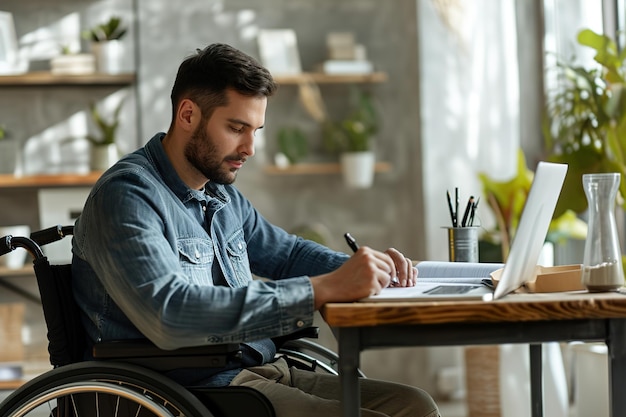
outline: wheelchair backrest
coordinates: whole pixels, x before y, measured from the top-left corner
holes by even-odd
[[[79,309],[73,296],[72,283],[71,265],[51,265],[40,247],[44,245],[61,239],[73,233],[73,226],[56,226],[30,234],[30,238],[7,236],[0,245],[3,253],[22,247],[31,253],[34,259],[33,265],[41,300],[45,320],[47,328],[48,348],[51,364],[55,367],[83,361],[87,345],[87,341],[84,329],[81,322]]]

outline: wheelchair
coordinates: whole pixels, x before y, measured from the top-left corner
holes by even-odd
[[[23,248],[31,254],[48,333],[48,348],[52,369],[27,382],[8,396],[0,405],[0,417],[46,416],[51,417],[179,417],[183,416],[202,417],[234,417],[247,416],[274,417],[275,413],[269,400],[256,390],[246,387],[222,387],[182,386],[162,373],[167,370],[192,366],[220,368],[242,356],[238,344],[216,345],[185,348],[169,351],[161,350],[147,340],[96,342],[93,347],[93,360],[83,361],[87,338],[81,323],[78,307],[73,298],[71,286],[71,265],[51,265],[41,247],[73,234],[73,226],[56,226],[32,233],[30,237],[8,235],[0,238],[0,256],[18,248]],[[274,340],[279,354],[292,365],[315,372],[324,372],[336,375],[338,359],[335,352],[303,337],[316,338],[319,329],[312,327]]]

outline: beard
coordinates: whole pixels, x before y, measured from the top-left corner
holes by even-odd
[[[215,142],[206,131],[206,125],[201,123],[192,135],[190,140],[185,147],[184,154],[189,163],[209,180],[219,184],[231,184],[235,181],[238,170],[233,168],[224,168],[222,165],[224,161],[234,160],[235,161],[244,161],[245,158],[238,154],[228,156],[224,158],[220,158]]]

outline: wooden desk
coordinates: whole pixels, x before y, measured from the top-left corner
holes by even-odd
[[[328,303],[321,311],[329,325],[337,331],[339,352],[339,369],[342,391],[344,417],[360,416],[357,370],[359,366],[361,351],[370,348],[401,346],[436,346],[517,343],[530,343],[532,416],[537,417],[543,416],[541,364],[541,343],[553,341],[602,341],[607,344],[609,353],[609,392],[611,416],[616,417],[626,416],[626,397],[620,393],[626,385],[626,295],[619,293],[599,293],[573,292],[545,294],[512,294],[498,301],[363,303]]]

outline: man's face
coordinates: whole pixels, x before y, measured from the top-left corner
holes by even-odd
[[[254,137],[257,130],[263,127],[267,102],[267,97],[248,97],[230,90],[227,91],[228,103],[225,107],[217,107],[209,119],[205,124],[200,123],[192,135],[185,148],[185,156],[191,165],[210,181],[221,184],[230,184],[234,182],[238,171],[243,165],[247,158],[254,155]]]

